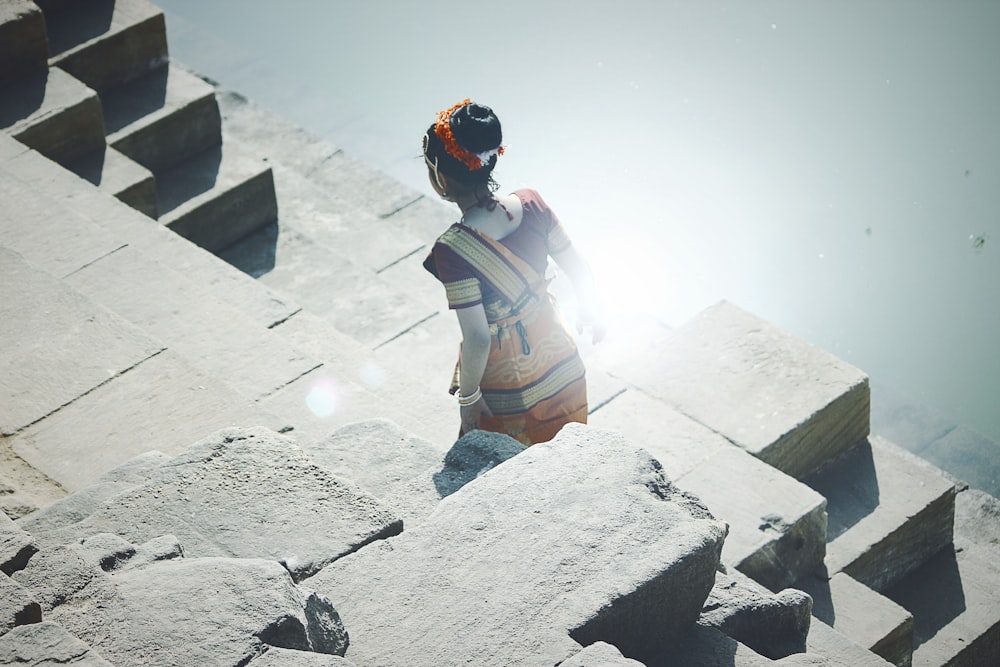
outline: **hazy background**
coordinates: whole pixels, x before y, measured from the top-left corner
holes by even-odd
[[[1000,1],[801,2],[628,1],[607,3],[513,0],[489,3],[388,0],[284,0],[156,0],[167,11],[170,48],[174,58],[263,104],[358,158],[433,197],[419,153],[421,136],[438,111],[467,96],[493,107],[502,119],[508,149],[495,175],[505,191],[526,185],[540,190],[590,259],[614,309],[649,311],[676,326],[719,299],[727,299],[862,368],[874,379],[1000,442],[1000,28]]]

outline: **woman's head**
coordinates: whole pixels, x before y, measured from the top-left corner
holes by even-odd
[[[424,137],[424,156],[431,171],[431,177],[441,185],[438,173],[459,184],[472,187],[491,184],[491,176],[499,155],[503,152],[500,120],[489,107],[473,103],[467,99],[441,112],[436,121],[430,127]]]

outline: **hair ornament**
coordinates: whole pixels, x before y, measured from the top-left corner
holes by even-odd
[[[467,105],[472,104],[471,99],[467,98],[462,101],[438,113],[434,129],[435,134],[442,142],[447,153],[473,171],[478,170],[488,165],[494,156],[503,154],[505,148],[501,145],[491,150],[479,153],[473,153],[463,148],[454,136],[451,129],[451,117],[458,110]]]

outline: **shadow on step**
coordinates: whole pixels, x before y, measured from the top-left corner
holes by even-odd
[[[910,612],[914,619],[914,649],[933,637],[966,610],[965,592],[954,548],[949,544],[928,560],[919,568],[883,592],[884,595]]]
[[[229,246],[216,253],[219,258],[252,277],[256,279],[261,277],[273,270],[275,266],[277,241],[280,234],[279,221],[275,221],[264,226],[252,234]]]
[[[160,184],[159,195],[159,212],[161,216],[169,212],[199,195],[210,191],[216,184],[222,162],[222,145],[218,144],[203,151],[184,163],[178,168],[156,173],[157,179]]]
[[[827,530],[827,541],[831,542],[874,511],[880,504],[880,491],[870,442],[865,440],[803,481],[815,491],[827,498],[828,525]]]
[[[91,0],[87,2],[69,3],[50,0],[35,0],[42,9],[46,17],[50,54],[57,55],[87,41],[105,34],[111,26],[116,2],[112,0]]]
[[[24,78],[12,83],[0,86],[0,128],[7,128],[22,120],[27,118],[40,109],[43,103],[49,74],[47,69],[34,75]]]
[[[105,131],[110,134],[119,130],[144,117],[164,108],[166,104],[169,70],[168,66],[162,66],[118,89],[104,92],[101,96],[104,115]]]

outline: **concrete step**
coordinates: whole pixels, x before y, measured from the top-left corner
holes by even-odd
[[[44,0],[37,3],[44,12],[47,25],[51,66],[63,69],[96,90],[102,91],[115,87],[167,62],[168,54],[164,15],[161,10],[145,0],[93,0],[86,2],[72,2]]]
[[[154,172],[170,169],[185,160],[219,144],[221,140],[221,123],[213,86],[174,65],[163,65],[134,80],[103,93],[102,99],[108,144]]]
[[[278,216],[272,169],[265,163],[231,144],[216,144],[188,158],[168,169],[157,172],[159,221],[178,235],[211,252],[217,252],[275,221]]]
[[[800,480],[866,437],[869,431],[869,388],[866,374],[828,353],[810,345],[730,303],[723,302],[705,310],[665,339],[654,357],[641,356],[621,368],[619,377],[687,414],[769,464]]]
[[[61,70],[52,69],[0,86],[0,126],[7,134],[60,164],[68,164],[86,155],[102,149],[105,143],[101,107],[97,94],[87,86]]]
[[[826,498],[829,521],[826,566],[831,575],[842,571],[877,591],[881,591],[917,568],[929,557],[951,543],[953,531],[955,487],[937,468],[882,438],[872,437],[807,479],[807,483]]]
[[[66,165],[68,169],[87,181],[147,216],[155,219],[157,215],[156,181],[151,171],[140,165],[113,148],[106,146]]]
[[[238,308],[259,326],[270,327],[285,320],[301,308],[297,303],[274,291],[193,244],[96,188],[69,171],[58,168],[54,163],[16,141],[0,134],[0,163],[38,193],[73,210],[78,215],[108,232],[117,243],[124,242],[152,257],[168,257],[172,268]]]
[[[936,667],[942,665],[1000,665],[1000,590],[997,586],[1000,576],[1000,501],[986,493],[969,489],[956,494],[955,547],[945,547],[922,565],[886,590],[885,595],[913,613],[915,648],[912,661],[915,667]]]
[[[913,615],[904,608],[840,571],[831,577],[821,576],[808,576],[796,582],[793,587],[809,594],[813,600],[812,615],[831,627],[855,643],[883,658],[893,664],[902,667],[910,665],[913,651]]]
[[[0,84],[40,73],[47,68],[48,50],[48,41],[44,17],[39,7],[29,0],[6,0],[0,7]]]
[[[635,389],[630,389],[594,412],[589,419],[590,426],[616,430],[651,453],[663,466],[667,477],[681,488],[699,497],[716,517],[727,522],[731,528],[722,551],[722,561],[749,576],[773,591],[782,589],[821,566],[824,558],[826,529],[825,500],[810,488],[750,455],[721,436],[662,402]]]

